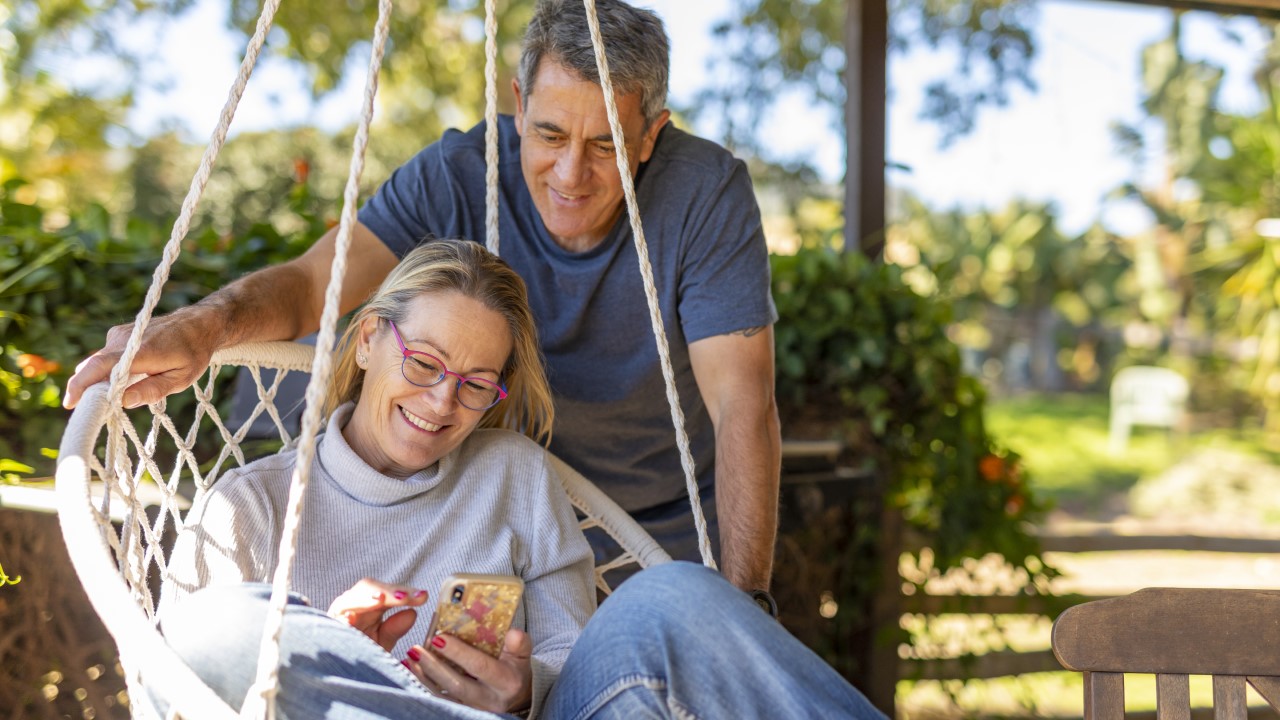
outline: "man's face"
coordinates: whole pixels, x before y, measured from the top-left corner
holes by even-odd
[[[521,162],[523,175],[537,209],[550,235],[563,248],[577,252],[588,250],[602,241],[626,208],[601,86],[581,78],[552,59],[543,59],[535,76],[534,87],[527,99],[522,99],[518,82],[513,82],[516,98],[516,128],[521,137]],[[651,156],[656,138],[669,115],[665,109],[646,131],[638,92],[618,97],[618,114],[626,142],[631,174]]]

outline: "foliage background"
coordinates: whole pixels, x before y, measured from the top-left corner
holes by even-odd
[[[709,88],[680,114],[723,117],[723,142],[749,160],[753,177],[797,240],[796,252],[773,257],[777,326],[778,391],[788,435],[839,439],[848,445],[844,462],[891,479],[888,498],[931,546],[930,571],[939,574],[993,551],[1022,573],[1026,592],[1040,592],[1053,572],[1041,559],[1029,530],[1045,516],[1021,448],[1008,448],[986,423],[987,401],[1026,390],[1101,393],[1115,370],[1129,364],[1165,363],[1192,377],[1198,422],[1229,428],[1264,427],[1280,438],[1280,242],[1259,223],[1280,216],[1280,42],[1257,61],[1256,83],[1266,108],[1250,115],[1224,110],[1217,101],[1222,70],[1184,51],[1178,13],[1170,12],[1169,34],[1144,51],[1143,123],[1159,126],[1157,146],[1139,127],[1116,126],[1116,148],[1135,157],[1134,179],[1114,189],[1147,205],[1160,221],[1152,231],[1124,238],[1097,226],[1072,235],[1061,231],[1052,205],[1020,201],[978,211],[936,207],[924,198],[893,194],[884,264],[841,253],[840,189],[823,187],[813,168],[772,157],[759,123],[761,102],[799,87],[839,126],[844,99],[843,6],[838,0],[736,0],[731,18],[717,30],[729,81]],[[10,481],[48,475],[65,416],[57,400],[74,363],[97,347],[108,326],[132,319],[201,149],[177,131],[139,137],[126,122],[149,55],[115,41],[124,25],[187,11],[190,0],[79,3],[66,0],[14,0],[0,8],[0,345],[0,474]],[[351,134],[301,127],[238,135],[227,145],[159,311],[185,305],[236,276],[299,252],[335,217]],[[446,126],[468,126],[481,108],[479,1],[409,1],[396,16],[380,96],[378,140],[371,148],[364,193]],[[941,126],[944,144],[972,129],[982,113],[1037,85],[1034,0],[895,0],[891,5],[891,52],[913,47],[952,47],[961,61],[925,85],[926,114]],[[301,64],[316,97],[329,92],[362,51],[375,6],[370,0],[323,1],[284,6],[268,51]],[[857,616],[874,587],[865,555],[877,539],[856,513],[827,518],[829,554],[818,558],[840,609],[814,623],[808,641],[838,664],[841,648],[822,644],[867,620]],[[46,70],[42,59],[57,53],[87,54],[115,63],[119,76],[92,88],[72,87]],[[531,0],[500,3],[502,87],[507,87]],[[256,16],[255,3],[232,0],[231,26],[243,36]],[[1162,179],[1142,179],[1135,159],[1155,153],[1166,160]],[[1275,22],[1259,21],[1275,38]]]

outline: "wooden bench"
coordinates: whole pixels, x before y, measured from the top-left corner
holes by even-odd
[[[1212,675],[1215,720],[1246,720],[1246,682],[1275,709],[1280,710],[1280,590],[1147,588],[1127,596],[1085,603],[1065,610],[1053,624],[1052,650],[1065,668],[1084,673],[1084,720],[1120,720],[1125,717],[1124,682],[1125,673],[1155,674],[1157,682],[1157,719],[1162,720],[1190,720],[1189,675]]]

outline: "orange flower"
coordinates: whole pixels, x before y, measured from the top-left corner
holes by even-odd
[[[1004,460],[996,455],[988,454],[980,459],[978,467],[980,475],[989,482],[996,482],[1002,479],[1005,475],[1006,468]]]
[[[297,158],[293,160],[294,176],[295,181],[299,184],[305,184],[309,176],[310,168],[310,164],[308,160],[304,158]]]
[[[38,375],[55,373],[61,368],[58,362],[48,360],[38,355],[32,354],[20,354],[16,360],[17,366],[21,369],[23,377],[28,378],[32,378]]]
[[[1025,505],[1025,498],[1020,494],[1015,493],[1008,498],[1005,507],[1005,511],[1008,516],[1014,517],[1020,514]]]

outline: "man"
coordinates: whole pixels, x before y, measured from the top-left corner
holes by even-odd
[[[540,0],[527,32],[515,90],[516,115],[500,120],[500,251],[527,282],[556,401],[557,418],[551,449],[626,508],[676,559],[700,559],[675,439],[583,5],[575,0]],[[768,590],[776,530],[780,438],[773,392],[773,309],[759,212],[744,165],[719,147],[669,126],[665,100],[670,55],[660,19],[617,0],[599,0],[597,9],[648,244],[704,507],[726,578],[745,591]],[[152,320],[131,371],[150,376],[125,392],[125,406],[146,404],[192,384],[215,349],[252,340],[299,338],[317,329],[337,235],[335,228],[294,261],[252,273],[186,309]],[[484,238],[483,125],[464,133],[453,130],[396,171],[361,211],[354,231],[342,299],[343,313],[357,306],[414,244],[442,237]],[[69,383],[65,404],[72,408],[86,387],[106,378],[128,340],[129,325],[110,331],[105,348],[83,363]]]

